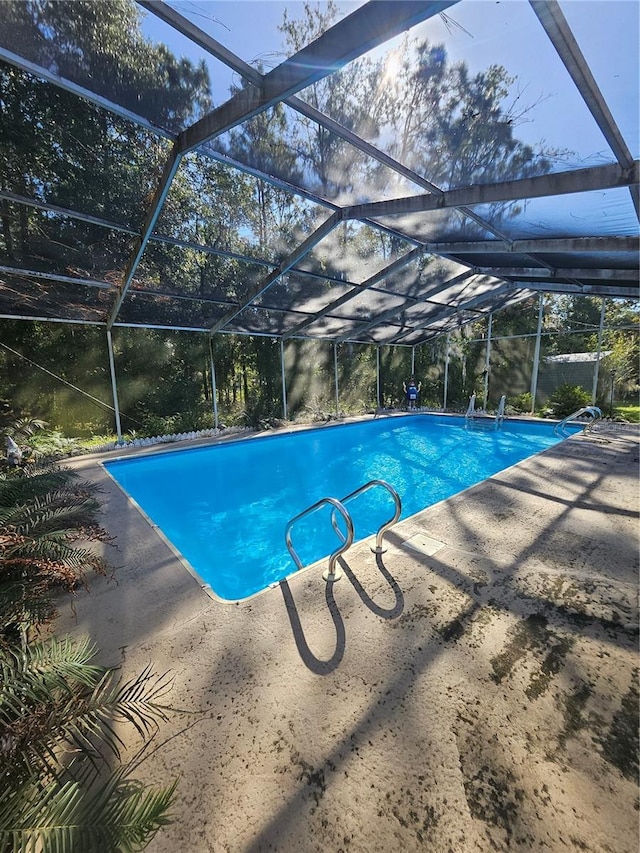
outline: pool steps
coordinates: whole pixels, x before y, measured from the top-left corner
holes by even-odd
[[[506,395],[503,394],[500,399],[497,411],[493,413],[488,412],[483,409],[475,409],[476,394],[472,393],[465,416],[465,429],[474,424],[478,425],[483,422],[488,423],[496,429],[500,427],[504,420],[505,415]]]
[[[385,481],[374,479],[363,485],[340,500],[332,497],[324,497],[292,518],[287,524],[285,531],[285,541],[290,554],[299,571],[304,567],[292,543],[292,529],[297,521],[327,505],[331,506],[331,524],[341,543],[337,549],[329,555],[329,567],[323,574],[324,581],[333,582],[339,580],[342,576],[342,571],[335,566],[337,558],[348,550],[354,540],[354,525],[350,514],[344,505],[348,501],[375,486],[380,486],[386,489],[391,495],[394,501],[394,514],[379,527],[376,536],[376,546],[371,548],[372,552],[378,554],[384,553],[383,542],[383,536],[399,519],[401,512],[401,500],[396,490]],[[336,511],[340,513],[346,525],[347,534],[346,537],[338,525]]]

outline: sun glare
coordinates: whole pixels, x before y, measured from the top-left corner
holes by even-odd
[[[384,71],[382,79],[382,83],[386,85],[392,82],[398,75],[401,69],[401,59],[398,51],[392,51],[387,57],[385,62]]]

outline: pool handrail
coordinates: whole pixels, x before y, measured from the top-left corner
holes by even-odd
[[[395,489],[387,482],[379,479],[375,479],[368,482],[351,493],[341,499],[341,504],[345,504],[349,500],[366,491],[375,485],[384,487],[391,495],[394,501],[395,507],[393,516],[381,525],[376,534],[376,546],[371,548],[372,552],[378,554],[386,553],[382,545],[383,535],[397,522],[400,516],[402,508],[400,497]],[[332,526],[340,538],[344,539],[342,532],[337,526],[334,509],[331,514]]]
[[[331,497],[324,497],[288,521],[285,531],[285,539],[288,550],[298,569],[303,569],[304,567],[293,545],[291,538],[291,530],[296,522],[327,504],[332,505],[331,517],[334,530],[337,530],[334,520],[336,509],[340,512],[346,524],[347,532],[346,538],[339,530],[339,536],[342,541],[341,545],[329,556],[329,567],[323,574],[323,578],[328,581],[338,580],[342,574],[340,569],[336,570],[335,565],[337,558],[351,546],[354,536],[354,527],[350,514],[338,499]]]
[[[568,433],[565,430],[565,426],[570,423],[579,423],[583,428],[583,432],[592,427],[595,421],[602,418],[602,410],[598,407],[593,405],[589,405],[580,408],[568,415],[554,427],[554,434],[567,437]],[[590,420],[585,423],[578,422],[578,419],[590,415]]]

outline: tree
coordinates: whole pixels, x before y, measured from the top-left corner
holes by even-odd
[[[111,0],[107,3],[96,3],[85,0],[8,0],[2,7],[3,26],[20,53],[45,67],[54,69],[62,77],[80,83],[96,93],[146,117],[160,127],[176,131],[183,129],[211,107],[211,100],[208,73],[203,60],[196,67],[189,60],[176,58],[164,44],[154,44],[142,34],[140,26],[142,15],[140,8],[130,0]]]
[[[605,312],[605,322],[607,329],[603,336],[603,350],[611,352],[604,361],[612,382],[615,381],[615,388],[618,398],[627,399],[637,405],[640,388],[640,335],[638,302],[630,300],[607,300]]]
[[[291,145],[298,153],[309,186],[323,197],[344,202],[360,184],[367,167],[377,168],[362,154],[329,130],[300,114],[291,130]],[[367,59],[355,61],[338,71],[309,86],[301,95],[310,105],[328,115],[348,129],[359,131],[366,138],[375,138],[378,134],[376,119],[379,98],[375,97],[376,83],[375,65]],[[337,19],[339,10],[334,0],[330,0],[325,4],[304,3],[302,17],[294,21],[285,10],[279,30],[284,34],[286,53],[294,53],[329,29]]]
[[[286,143],[289,132],[287,114],[283,105],[279,104],[259,114],[231,131],[223,148],[232,158],[257,169],[264,173],[298,185],[303,180],[296,153]],[[257,249],[265,256],[281,256],[286,254],[289,241],[294,235],[294,230],[305,217],[304,203],[294,195],[261,179],[255,179],[251,186],[252,204],[247,208],[257,240]],[[237,94],[250,84],[243,83],[242,87],[235,87],[230,94]]]

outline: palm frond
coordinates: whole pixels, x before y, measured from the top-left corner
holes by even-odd
[[[49,468],[30,475],[22,469],[0,476],[0,506],[10,506],[27,502],[36,497],[46,495],[49,491],[59,489],[79,479],[78,473],[69,468]],[[89,483],[83,485],[89,487]]]
[[[89,792],[74,780],[61,783],[55,780],[43,786],[31,779],[14,791],[0,792],[0,849],[7,847],[17,853],[26,853],[38,849],[45,853],[65,853],[77,851],[84,853],[136,853],[145,847],[159,828],[172,821],[169,811],[175,793],[176,783],[160,788],[146,788],[127,778],[127,768],[120,768],[99,786]]]
[[[36,539],[21,537],[15,535],[2,537],[2,562],[0,562],[0,578],[17,579],[23,575],[47,578],[51,581],[50,585],[63,584],[71,591],[78,583],[84,583],[84,576],[87,571],[94,571],[99,574],[106,574],[107,566],[105,559],[90,548],[79,547],[68,543],[73,533],[64,530],[49,533]]]
[[[4,580],[0,585],[0,625],[3,629],[0,633],[0,646],[3,642],[2,631],[6,635],[10,635],[12,630],[23,632],[34,626],[50,621],[57,613],[56,607],[47,595],[50,584],[33,578],[27,583],[22,580]]]
[[[27,438],[32,437],[38,431],[45,429],[48,424],[44,420],[32,417],[22,417],[14,420],[10,427],[10,432],[14,438]]]
[[[44,696],[51,689],[55,687],[67,690],[69,683],[77,683],[92,690],[104,673],[111,670],[102,666],[89,664],[96,654],[96,647],[88,637],[77,640],[63,638],[32,643],[25,649],[12,649],[0,650],[0,708],[6,693],[21,694],[36,687],[42,689]]]
[[[47,593],[60,583],[72,591],[89,568],[105,574],[107,562],[85,544],[107,536],[95,522],[98,507],[92,488],[78,481],[74,472],[53,468],[31,477],[26,469],[0,475],[0,851],[111,853],[133,853],[143,848],[161,825],[166,823],[176,784],[149,790],[129,778],[131,768],[120,768],[104,780],[112,756],[118,757],[124,742],[120,724],[128,722],[145,742],[171,709],[161,703],[172,683],[167,675],[156,675],[150,667],[124,683],[115,669],[94,664],[95,649],[89,640],[58,639],[29,643],[28,627],[50,619],[56,611]]]
[[[10,765],[19,776],[38,768],[50,775],[56,775],[56,750],[72,748],[96,763],[105,757],[102,746],[118,757],[123,741],[117,730],[119,722],[129,722],[143,738],[156,729],[158,720],[166,720],[169,708],[159,702],[172,685],[167,675],[155,675],[149,666],[139,675],[125,684],[120,683],[114,670],[88,664],[94,650],[86,641],[77,648],[68,642],[55,645],[50,652],[45,644],[34,654],[0,650],[0,673],[4,685],[0,689],[0,721],[4,728],[5,747],[0,753],[0,773]]]
[[[76,495],[72,492],[58,492],[50,493],[42,497],[37,497],[27,503],[0,508],[0,531],[12,531],[25,536],[37,536],[52,530],[69,529],[79,529],[95,523],[95,517],[100,505],[94,498]]]

